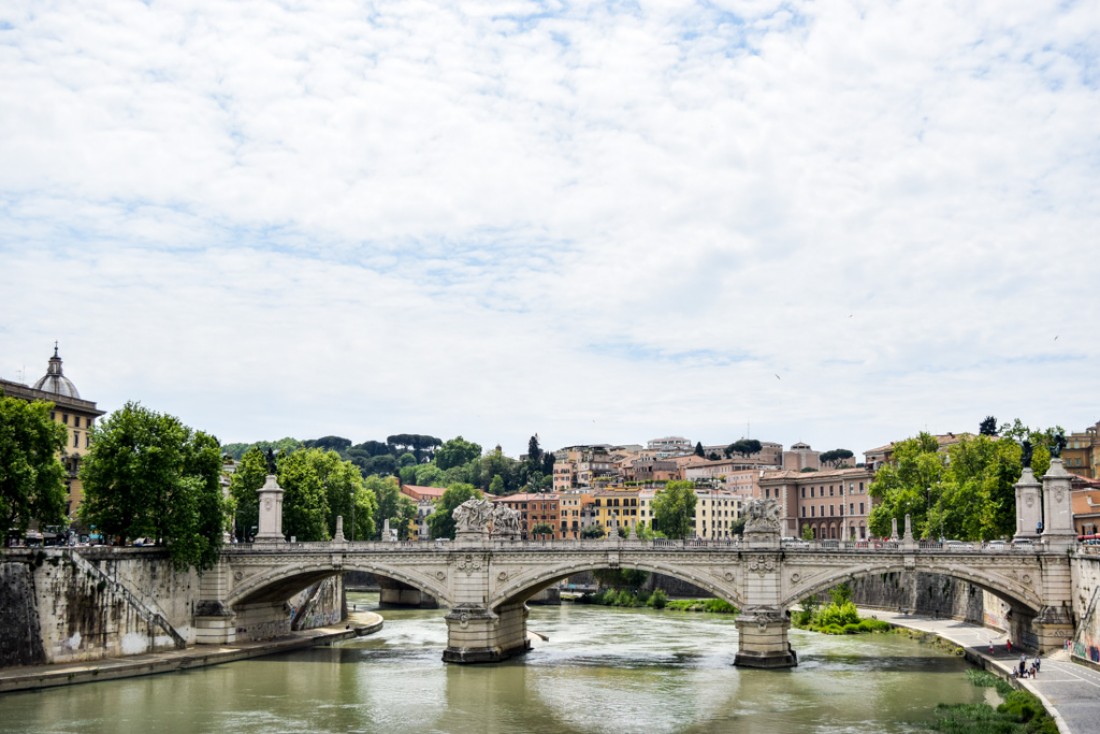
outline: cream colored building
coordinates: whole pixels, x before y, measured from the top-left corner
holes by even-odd
[[[731,539],[734,525],[741,516],[744,505],[748,497],[724,490],[696,488],[695,493],[697,498],[694,522],[694,532],[696,537],[702,539]]]
[[[21,383],[0,379],[0,390],[7,396],[30,401],[45,401],[55,404],[51,414],[55,421],[64,425],[68,432],[66,445],[61,454],[60,459],[65,468],[68,497],[66,512],[71,523],[76,523],[78,508],[83,498],[83,489],[79,474],[80,463],[89,450],[91,430],[97,419],[103,415],[105,411],[98,410],[95,402],[82,399],[75,385],[63,374],[62,361],[55,343],[54,355],[49,359],[46,374],[30,386]]]

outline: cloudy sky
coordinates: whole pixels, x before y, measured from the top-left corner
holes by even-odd
[[[632,2],[333,0],[210,2],[8,0],[0,8],[0,377],[34,382],[58,342],[68,376],[106,411],[134,399],[229,442],[338,434],[358,442],[404,432],[466,438],[517,455],[535,432],[546,449],[582,443],[636,443],[671,434],[712,445],[751,438],[860,451],[919,432],[974,431],[985,415],[1080,431],[1100,418],[1100,1],[673,0]]]

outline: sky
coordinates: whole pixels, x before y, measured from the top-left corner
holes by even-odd
[[[1100,421],[1100,3],[1021,0],[530,2],[520,0],[207,2],[11,0],[0,5],[0,377],[31,383],[44,373],[55,344],[80,394],[109,412],[132,400],[231,442],[341,435],[357,443],[405,432],[464,438],[517,457],[536,434],[543,449],[591,443],[638,444],[671,434],[712,446],[749,438],[862,451],[916,434],[976,431],[983,417],[1079,431]]]

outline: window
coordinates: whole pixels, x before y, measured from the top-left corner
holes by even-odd
[[[810,509],[811,511],[811,518],[816,516],[815,512],[816,508],[813,506],[812,505]]]
[[[801,508],[801,515],[803,518],[806,517],[806,507],[804,506],[802,507]]]
[[[860,501],[859,506],[859,512],[861,515],[864,514],[864,503]]]
[[[803,487],[801,489],[801,498],[803,498],[803,500],[806,496],[806,489],[807,488]]]
[[[829,487],[829,495],[830,497],[834,496],[834,488],[831,484]]]
[[[62,423],[67,425],[69,422],[69,416],[67,413],[63,413],[62,416]]]
[[[74,431],[73,436],[73,447],[79,447],[80,434],[78,431]]]

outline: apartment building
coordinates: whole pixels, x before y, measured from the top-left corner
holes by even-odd
[[[765,472],[759,481],[759,498],[778,500],[781,508],[782,536],[800,537],[804,528],[810,528],[815,539],[860,540],[868,538],[868,519],[873,504],[867,491],[875,473],[867,468],[848,468],[814,472],[799,472],[783,471]]]
[[[697,499],[694,520],[694,534],[699,539],[730,539],[734,528],[742,514],[742,510],[750,497],[719,489],[701,489],[697,488],[695,492]]]
[[[1091,479],[1100,479],[1100,421],[1081,432],[1075,432],[1066,436],[1067,444],[1063,450],[1061,457],[1067,472]]]
[[[502,504],[519,512],[522,537],[526,539],[546,538],[551,539],[562,539],[560,501],[558,493],[518,493],[513,495],[489,498],[492,502]],[[533,535],[532,530],[539,525],[547,525],[552,531],[548,534]]]

